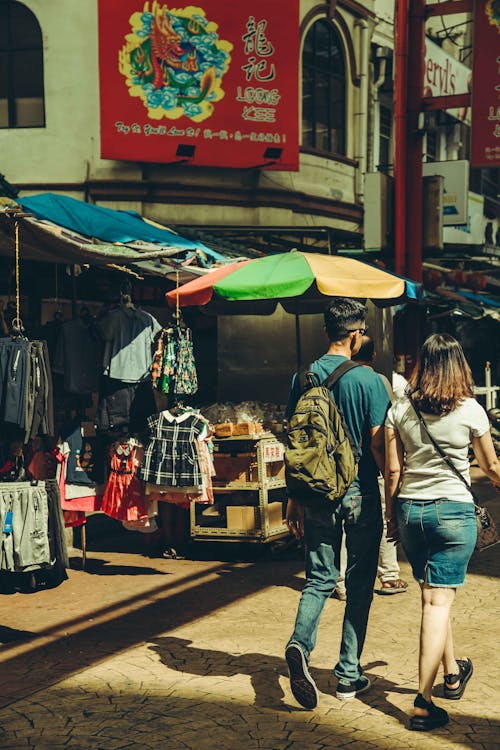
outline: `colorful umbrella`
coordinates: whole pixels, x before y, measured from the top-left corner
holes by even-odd
[[[236,302],[279,301],[290,312],[320,311],[325,305],[325,297],[342,296],[369,298],[378,303],[389,304],[409,299],[419,299],[423,290],[419,284],[363,262],[345,257],[292,251],[287,253],[272,255],[223,267],[167,293],[168,304],[181,306],[198,305],[224,301],[227,312],[231,312]],[[217,305],[219,313],[225,306]],[[272,311],[266,304],[266,311]]]

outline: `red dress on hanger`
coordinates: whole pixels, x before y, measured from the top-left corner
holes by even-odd
[[[136,474],[140,461],[141,456],[137,455],[140,450],[141,454],[143,449],[128,443],[118,443],[111,447],[110,473],[102,500],[101,510],[109,516],[121,521],[137,521],[148,516],[148,509],[141,484]]]

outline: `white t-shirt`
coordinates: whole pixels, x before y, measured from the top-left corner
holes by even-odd
[[[445,498],[465,502],[473,502],[472,497],[463,484],[447,465],[431,443],[416,414],[409,400],[405,398],[395,402],[389,410],[385,423],[387,427],[397,430],[403,444],[405,453],[403,477],[398,497],[422,500]],[[484,408],[474,398],[466,398],[455,410],[444,416],[440,416],[426,413],[422,414],[431,435],[462,474],[465,480],[470,484],[468,449],[473,437],[480,437],[491,428]]]
[[[396,399],[403,398],[405,394],[406,387],[408,386],[408,382],[404,376],[394,371],[392,373],[392,389],[396,398]]]

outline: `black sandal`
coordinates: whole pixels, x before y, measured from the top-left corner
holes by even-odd
[[[459,674],[449,674],[444,676],[444,697],[449,700],[459,700],[462,696],[469,680],[473,673],[473,666],[471,660],[467,658],[468,659],[457,659],[457,663],[459,667]],[[460,684],[453,688],[449,686],[457,682]]]
[[[432,701],[427,702],[419,692],[414,702],[414,707],[428,710],[428,716],[413,715],[410,720],[410,729],[416,731],[427,731],[444,726],[449,722],[449,716],[445,710],[436,706]]]

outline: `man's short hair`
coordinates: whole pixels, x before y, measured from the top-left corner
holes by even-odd
[[[336,297],[329,305],[324,314],[325,327],[330,341],[339,341],[347,337],[351,331],[355,330],[357,326],[365,321],[367,313],[367,308],[362,300],[350,298]]]
[[[373,340],[368,336],[366,335],[362,337],[362,341],[361,346],[358,352],[351,357],[353,361],[363,362],[370,363],[373,361],[375,350],[375,345]]]

